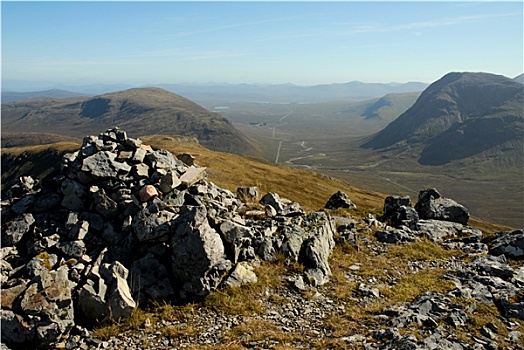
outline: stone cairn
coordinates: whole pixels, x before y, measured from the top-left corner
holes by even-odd
[[[86,137],[80,149],[63,157],[59,174],[49,183],[41,184],[29,177],[22,177],[18,185],[10,189],[10,198],[2,202],[1,295],[2,342],[11,347],[46,347],[65,338],[74,328],[77,333],[86,327],[127,319],[139,304],[155,300],[181,302],[199,299],[221,286],[240,286],[258,281],[252,264],[260,260],[274,260],[280,255],[303,264],[305,268],[297,283],[319,285],[326,283],[331,273],[327,260],[334,246],[334,224],[328,214],[321,212],[306,214],[299,204],[279,197],[277,193],[268,193],[259,201],[261,210],[249,210],[259,198],[257,187],[239,188],[238,195],[206,181],[206,168],[193,165],[193,158],[187,155],[178,156],[189,161],[187,165],[167,150],[154,150],[137,139],[129,138],[124,131],[115,128],[99,135]]]
[[[483,339],[474,339],[475,346],[456,337],[452,329],[468,324],[467,310],[450,299],[455,297],[472,298],[480,303],[495,304],[504,318],[524,320],[524,267],[511,267],[506,258],[524,260],[524,234],[522,230],[500,232],[487,240],[479,230],[467,225],[469,214],[466,208],[433,189],[422,190],[414,208],[409,197],[390,196],[385,199],[383,216],[378,219],[370,215],[360,221],[332,216],[325,212],[306,214],[300,205],[271,192],[260,197],[257,187],[241,187],[235,194],[206,180],[206,169],[194,164],[194,158],[186,154],[176,156],[165,150],[155,150],[116,128],[99,135],[86,137],[79,151],[64,156],[57,176],[45,184],[23,176],[2,202],[1,293],[1,310],[2,348],[48,348],[90,334],[87,328],[129,318],[136,307],[155,300],[177,303],[201,299],[212,291],[225,286],[239,287],[258,281],[253,266],[262,259],[268,261],[281,258],[299,262],[305,267],[302,275],[287,277],[291,286],[299,290],[325,285],[332,274],[327,260],[336,243],[355,244],[366,241],[361,235],[362,229],[375,234],[377,242],[367,241],[368,248],[382,252],[384,244],[404,244],[425,238],[451,249],[460,249],[472,257],[471,262],[446,261],[440,263],[450,269],[444,277],[454,282],[456,288],[446,294],[422,293],[412,301],[388,306],[379,315],[385,324],[379,329],[369,329],[370,334],[357,334],[342,339],[367,349],[496,348],[497,330],[491,323],[481,328]],[[345,193],[337,192],[327,202],[326,209],[357,208]],[[379,289],[367,280],[359,284],[357,291],[365,300],[382,298]],[[516,322],[508,321],[508,339],[517,344],[523,337]],[[399,334],[414,325],[420,326],[422,338]],[[425,269],[424,262],[412,261],[412,269]]]

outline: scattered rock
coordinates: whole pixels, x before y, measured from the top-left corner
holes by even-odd
[[[431,219],[449,221],[467,225],[469,218],[469,213],[465,207],[448,198],[441,197],[440,193],[436,189],[432,188],[433,189],[426,189],[419,192],[418,200],[415,208],[421,219]]]
[[[352,209],[356,209],[357,207],[350,199],[348,195],[341,191],[337,192],[331,196],[327,203],[326,202],[325,208],[330,209],[347,208]]]
[[[154,150],[116,128],[96,136],[86,137],[79,151],[64,156],[59,176],[44,184],[25,177],[10,192],[12,198],[2,201],[1,296],[2,343],[13,348],[140,348],[149,340],[152,348],[181,348],[194,344],[211,346],[223,338],[225,331],[245,322],[241,317],[220,315],[203,308],[194,312],[206,326],[185,343],[150,331],[131,337],[128,332],[105,342],[90,336],[87,327],[128,319],[135,308],[154,300],[179,303],[198,300],[222,286],[245,288],[258,281],[254,267],[261,261],[283,257],[287,263],[299,262],[304,271],[283,277],[290,288],[279,288],[279,296],[271,295],[272,291],[261,292],[261,303],[280,298],[289,302],[272,302],[260,320],[274,322],[286,332],[302,333],[319,338],[332,336],[323,322],[330,315],[344,314],[344,305],[329,299],[322,288],[331,278],[329,259],[336,241],[370,245],[373,254],[384,254],[384,243],[407,243],[426,237],[447,247],[476,249],[475,259],[471,263],[412,261],[414,272],[429,264],[442,264],[451,270],[446,275],[457,287],[447,295],[423,293],[410,303],[404,303],[387,308],[377,318],[385,327],[372,329],[366,334],[347,334],[340,341],[362,348],[470,348],[474,345],[453,338],[453,331],[468,324],[468,310],[451,302],[453,297],[473,298],[479,302],[496,304],[505,319],[523,319],[524,269],[510,267],[504,257],[516,259],[522,255],[522,231],[503,233],[490,242],[484,242],[480,231],[466,225],[464,207],[441,198],[436,190],[423,190],[414,210],[408,197],[387,197],[384,209],[387,226],[371,215],[359,221],[346,218],[332,218],[326,211],[306,214],[299,203],[282,198],[275,192],[266,193],[257,205],[259,195],[257,187],[240,187],[235,194],[206,181],[206,169],[196,166],[190,157],[176,157],[164,150]],[[362,264],[355,263],[347,269],[347,278],[357,281],[355,295],[364,302],[383,297],[377,278],[361,279]],[[507,333],[485,324],[482,338],[489,344]],[[339,192],[330,199],[329,207],[355,207],[344,193]],[[279,345],[269,338],[241,345],[257,348],[271,348]],[[397,329],[420,326],[423,331],[418,339]],[[181,320],[159,320],[163,326],[183,327]],[[515,330],[506,337],[516,344],[522,336]],[[265,214],[247,215],[246,207],[265,210]],[[378,242],[361,234],[375,230]],[[292,344],[297,348],[309,347],[306,342]],[[489,243],[491,255],[485,255],[485,243]],[[150,319],[147,330],[156,327]],[[392,277],[389,283],[397,282],[399,277]]]
[[[415,229],[419,219],[419,216],[417,212],[411,205],[411,200],[409,196],[399,197],[401,196],[387,196],[384,202],[384,214],[381,219],[391,226],[396,227],[405,226],[410,228]]]
[[[504,254],[507,258],[518,259],[524,259],[524,232],[521,228],[520,230],[509,231],[505,231],[496,233],[496,238],[490,242],[490,246],[489,250],[490,254],[495,255],[500,255]]]
[[[253,269],[253,267],[246,262],[239,262],[235,267],[229,276],[225,280],[225,285],[232,287],[240,287],[247,284],[256,283],[258,279]]]

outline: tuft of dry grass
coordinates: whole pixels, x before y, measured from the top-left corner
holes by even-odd
[[[460,255],[460,251],[450,250],[445,248],[438,244],[431,241],[426,238],[424,239],[404,245],[391,245],[388,249],[388,255],[390,256],[397,257],[405,261],[409,260],[442,261]]]
[[[380,292],[387,298],[389,304],[407,301],[411,301],[423,292],[429,292],[446,293],[453,289],[455,286],[453,282],[442,278],[446,271],[445,269],[435,268],[431,268],[409,275],[404,275],[397,284],[390,288],[381,288]]]
[[[33,154],[37,154],[42,152],[53,151],[61,153],[67,152],[71,152],[75,151],[79,149],[81,145],[80,143],[72,142],[57,142],[57,143],[26,146],[7,148],[2,148],[1,151],[4,154],[11,154],[17,156],[23,153]]]
[[[241,324],[232,328],[225,336],[226,341],[231,340],[242,339],[243,344],[255,341],[272,340],[277,342],[283,345],[297,339],[301,339],[301,335],[291,332],[286,332],[281,329],[281,327],[270,321],[256,318],[250,318]]]
[[[263,301],[269,299],[274,302],[285,302],[275,297],[275,293],[270,293],[267,291],[283,288],[281,276],[285,275],[287,267],[281,258],[273,262],[262,262],[259,266],[255,267],[255,272],[258,278],[257,282],[246,287],[231,287],[220,290],[214,291],[207,296],[204,302],[204,305],[218,312],[233,315],[254,315],[262,313],[265,309]]]

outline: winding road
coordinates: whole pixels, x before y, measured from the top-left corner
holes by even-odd
[[[276,153],[275,160],[275,164],[278,164],[282,143],[287,140],[285,139],[280,139],[276,138],[276,128],[282,126],[289,124],[284,122],[283,122],[285,118],[293,114],[293,110],[289,109],[289,113],[283,116],[276,125],[273,126],[272,137],[273,139],[277,139],[280,140],[279,143]]]

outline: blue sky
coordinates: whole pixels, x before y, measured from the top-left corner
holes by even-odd
[[[263,2],[2,2],[2,80],[5,87],[14,82],[30,84],[68,84],[121,83],[133,85],[188,82],[269,83],[290,83],[305,85],[350,81],[379,82],[435,81],[449,71],[483,71],[514,77],[523,72],[523,2],[517,2]]]

